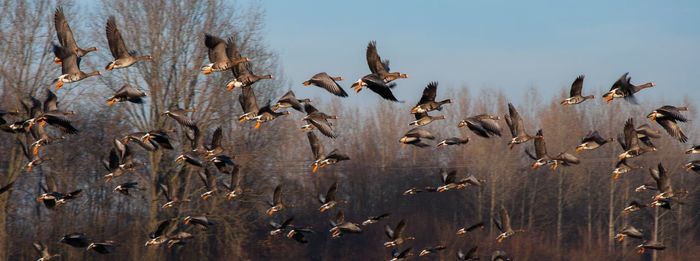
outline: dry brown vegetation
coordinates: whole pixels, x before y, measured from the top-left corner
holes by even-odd
[[[69,4],[64,5],[79,44],[97,46],[100,50],[83,58],[82,68],[101,68],[110,60],[103,29],[107,14],[115,15],[131,48],[151,53],[155,60],[64,87],[58,94],[61,108],[77,112],[72,121],[81,133],[46,147],[43,152],[54,159],[26,173],[22,168],[27,162],[16,142],[29,137],[0,132],[0,186],[15,180],[14,188],[0,196],[0,260],[29,260],[38,258],[30,243],[41,241],[65,260],[123,259],[128,260],[360,260],[389,260],[389,251],[383,247],[383,226],[407,219],[407,233],[418,238],[409,244],[415,251],[442,242],[449,248],[438,256],[443,260],[453,259],[455,251],[477,245],[483,260],[494,250],[503,249],[518,260],[636,260],[652,258],[650,253],[640,257],[633,251],[637,242],[630,238],[623,245],[613,241],[614,234],[628,223],[651,233],[655,211],[644,210],[625,217],[620,211],[633,199],[647,203],[653,194],[633,192],[635,187],[651,180],[647,169],[663,161],[676,188],[689,190],[687,198],[660,216],[658,236],[669,248],[656,254],[659,260],[689,260],[700,258],[700,197],[697,192],[700,176],[685,171],[682,165],[690,159],[683,152],[688,146],[666,136],[656,142],[659,150],[633,161],[644,168],[624,175],[619,181],[610,180],[615,158],[622,150],[614,143],[581,155],[582,164],[556,170],[531,170],[523,149],[532,143],[507,150],[508,132],[499,138],[483,139],[455,126],[461,118],[482,113],[505,115],[509,99],[517,106],[531,135],[538,129],[544,129],[549,151],[572,151],[587,131],[597,129],[605,137],[616,137],[628,116],[643,123],[645,114],[662,103],[644,102],[638,107],[619,100],[608,106],[599,99],[573,107],[563,107],[556,102],[564,95],[543,94],[532,88],[524,97],[509,97],[497,92],[463,87],[439,90],[438,96],[449,96],[454,102],[441,112],[449,119],[425,126],[439,138],[471,135],[468,145],[443,149],[403,147],[398,141],[412,119],[410,105],[381,102],[369,111],[342,104],[342,99],[327,95],[328,102],[315,103],[319,109],[342,117],[337,123],[338,140],[322,139],[327,149],[338,148],[352,159],[311,174],[309,165],[313,158],[305,135],[299,129],[303,115],[296,113],[276,120],[259,130],[236,122],[241,110],[237,101],[239,90],[229,93],[224,88],[229,73],[205,77],[198,70],[206,61],[203,32],[219,32],[241,38],[244,55],[254,58],[255,70],[273,73],[276,80],[255,83],[259,103],[282,95],[285,82],[274,54],[262,42],[263,11],[256,7],[235,6],[216,0],[191,0],[172,2],[126,0],[101,3],[104,16],[86,17]],[[20,108],[19,99],[32,95],[42,99],[61,68],[53,64],[50,43],[56,39],[52,21],[53,0],[0,1],[0,46],[0,108],[7,110]],[[196,197],[203,191],[195,169],[175,164],[174,159],[187,147],[182,129],[159,113],[173,106],[196,108],[193,117],[208,134],[219,125],[224,129],[224,148],[242,167],[244,198],[231,202],[219,195],[205,202]],[[175,130],[175,151],[148,152],[134,147],[137,161],[146,163],[130,176],[105,184],[100,160],[108,153],[112,140],[130,132],[161,128]],[[193,230],[194,239],[182,248],[145,248],[148,233],[163,219],[207,213],[216,225],[207,232]],[[366,228],[363,234],[330,239],[328,221],[337,210],[319,214],[316,196],[338,181],[338,198],[349,201],[336,207],[345,211],[347,219],[356,222],[384,212],[391,212],[389,220]],[[293,205],[273,218],[277,221],[293,215],[297,226],[311,226],[317,232],[308,236],[309,244],[300,244],[282,237],[270,237],[265,204],[277,184],[283,184],[286,203]],[[487,181],[484,187],[403,197],[402,192],[410,187],[436,186],[439,168],[456,169],[460,175],[472,174]],[[48,210],[35,200],[45,179],[54,179],[61,190],[83,189],[82,197],[56,210]],[[62,235],[81,231],[94,240],[116,240],[120,245],[115,253],[105,257],[57,243]],[[125,82],[149,91],[148,101],[144,105],[122,104],[107,108],[103,100]],[[167,211],[159,208],[164,202],[156,187],[163,179],[177,185],[179,195],[192,195],[193,203]],[[495,240],[498,231],[490,220],[496,216],[501,203],[509,209],[514,227],[526,230],[498,245]],[[111,191],[117,183],[129,179],[137,180],[145,189],[127,197]],[[457,228],[479,221],[487,222],[484,230],[462,236],[454,235]],[[693,140],[698,127],[691,121],[682,126]],[[697,119],[696,106],[688,101],[692,119]],[[93,19],[90,23],[75,23],[77,19]]]

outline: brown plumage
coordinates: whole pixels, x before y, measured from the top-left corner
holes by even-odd
[[[130,67],[131,66],[140,61],[148,61],[153,59],[150,55],[136,55],[135,51],[130,51],[126,46],[120,31],[117,27],[115,17],[110,15],[106,25],[106,34],[110,51],[114,59],[105,68],[106,70],[110,70]]]

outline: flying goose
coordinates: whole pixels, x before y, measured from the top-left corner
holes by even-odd
[[[376,41],[370,41],[367,47],[366,56],[367,63],[370,70],[373,74],[377,74],[383,81],[387,83],[400,78],[408,78],[408,75],[398,72],[390,72],[389,61],[387,60],[382,60],[377,51],[376,45]]]
[[[233,200],[239,197],[243,194],[243,190],[241,184],[240,167],[239,169],[238,165],[234,165],[233,169],[230,172],[231,177],[230,184],[226,186],[226,182],[222,184],[230,191],[226,194],[226,199],[229,200]]]
[[[62,243],[66,244],[75,248],[84,248],[88,247],[90,243],[89,242],[87,236],[83,233],[72,233],[64,235],[59,242]]]
[[[211,173],[209,169],[211,169],[208,167],[204,167],[203,170],[198,171],[198,175],[203,184],[204,184],[205,190],[200,196],[201,199],[206,201],[207,200],[212,196],[213,196],[216,191],[217,186],[216,185],[216,176]]]
[[[117,245],[112,241],[107,241],[103,242],[94,242],[90,244],[87,248],[88,251],[92,250],[100,254],[108,254],[113,253],[116,249]]]
[[[395,102],[403,103],[405,101],[399,101],[394,95],[391,89],[397,85],[394,83],[388,83],[382,80],[382,78],[377,74],[373,73],[363,76],[362,78],[352,85],[356,92],[360,92],[364,86],[368,88],[382,97],[383,99]]]
[[[342,97],[348,97],[348,95],[345,91],[336,81],[343,81],[343,78],[339,76],[337,77],[333,77],[329,75],[325,72],[320,72],[311,77],[311,78],[303,83],[304,86],[314,85],[320,87],[337,96]]]
[[[580,159],[579,159],[575,156],[574,155],[567,152],[562,152],[556,156],[552,157],[552,164],[551,169],[555,170],[559,166],[561,165],[566,166],[576,165],[580,163]]]
[[[335,138],[336,136],[333,130],[332,125],[327,119],[337,119],[337,116],[333,115],[329,115],[325,113],[318,111],[315,107],[308,103],[304,104],[304,109],[307,114],[302,120],[303,120],[310,124],[317,129],[324,135],[330,138]]]
[[[606,139],[602,138],[598,132],[599,131],[595,130],[590,132],[585,136],[581,139],[581,144],[576,147],[576,152],[579,153],[582,151],[587,150],[592,150],[596,149],[609,142],[614,140],[612,138]]]
[[[398,249],[392,249],[391,256],[393,258],[388,261],[394,261],[403,260],[410,256],[414,255],[411,253],[412,247],[409,247],[400,252]]]
[[[83,189],[77,189],[73,191],[65,193],[59,192],[54,180],[48,176],[46,178],[46,186],[40,185],[40,187],[43,192],[37,199],[37,202],[41,202],[49,209],[53,209],[67,203],[70,200],[76,199],[81,193]]]
[[[478,247],[479,246],[475,246],[471,248],[465,253],[461,250],[463,249],[459,249],[456,255],[458,259],[458,260],[471,261],[479,260],[479,256],[478,258],[476,254]]]
[[[41,243],[37,242],[34,242],[33,245],[34,249],[42,256],[36,261],[47,261],[60,257],[60,254],[51,254],[47,247]]]
[[[677,122],[686,122],[687,118],[680,113],[683,111],[687,111],[687,107],[678,107],[667,105],[665,105],[651,112],[647,116],[650,120],[655,121],[665,129],[669,135],[677,139],[681,142],[685,143],[688,139],[687,137],[680,127]]]
[[[302,103],[305,104],[310,103],[310,99],[297,99],[293,91],[292,92],[291,90],[286,93],[274,104],[271,107],[273,111],[276,111],[282,108],[292,108],[300,112],[304,112],[304,109]]]
[[[207,231],[209,227],[210,226],[214,225],[207,217],[206,215],[201,215],[199,216],[188,216],[183,219],[183,223],[186,225],[193,225],[203,231]]]
[[[437,102],[435,101],[438,84],[437,82],[430,82],[424,89],[421,98],[417,104],[411,109],[411,113],[415,114],[420,113],[426,113],[430,111],[437,110],[442,110],[442,105],[451,103],[451,99],[447,99]]]
[[[428,131],[417,127],[410,130],[404,134],[404,136],[400,138],[399,142],[403,144],[408,144],[413,145],[419,147],[426,147],[431,146],[423,142],[423,139],[428,139],[432,140],[436,138]]]
[[[244,113],[239,116],[239,122],[241,123],[254,120],[257,116],[259,109],[257,103],[257,99],[254,90],[249,86],[244,86],[240,95],[239,96],[239,102]]]
[[[160,148],[171,150],[174,149],[170,142],[170,138],[165,130],[152,130],[147,132],[135,132],[127,134],[122,140],[122,143],[127,144],[132,141],[136,142],[141,147],[148,151],[154,151]]]
[[[289,217],[281,223],[276,222],[274,221],[270,221],[269,224],[273,229],[269,233],[271,236],[278,235],[282,233],[287,229],[292,227],[292,223],[291,222],[293,221],[294,217]]]
[[[188,199],[181,199],[183,200],[178,199],[175,195],[170,193],[171,190],[169,189],[168,185],[161,183],[159,183],[159,188],[166,200],[166,203],[165,203],[160,207],[165,209],[175,207],[173,206],[180,205],[186,203],[191,201]]]
[[[427,113],[416,113],[414,115],[416,119],[416,120],[409,123],[409,126],[424,126],[436,120],[444,120],[446,116],[442,115],[432,116]]]
[[[650,82],[640,85],[635,85],[631,84],[631,77],[628,76],[629,73],[625,73],[613,84],[609,92],[603,94],[603,98],[608,104],[616,98],[623,98],[628,101],[634,104],[638,104],[634,95],[634,94],[646,88],[654,87],[656,85]]]
[[[271,109],[271,102],[272,101],[268,100],[267,104],[261,108],[259,110],[256,117],[255,118],[256,122],[255,129],[259,129],[263,123],[271,121],[275,119],[280,116],[289,115],[289,111],[285,111],[277,112]]]
[[[106,102],[110,106],[114,105],[115,103],[128,101],[134,103],[139,104],[143,104],[143,97],[147,97],[147,94],[141,90],[135,87],[126,84],[119,89],[118,89],[112,97],[108,98]]]
[[[187,116],[187,112],[195,112],[195,109],[183,109],[175,107],[161,113],[161,115],[167,116],[171,118],[181,125],[188,128],[192,128],[197,127],[195,123],[191,118]]]
[[[129,181],[121,184],[114,188],[114,192],[115,191],[127,196],[129,195],[129,190],[132,189],[139,189],[138,186],[138,182]]]
[[[700,160],[694,160],[690,162],[689,162],[683,166],[686,168],[686,171],[693,171],[697,173],[700,173]]]
[[[307,135],[315,160],[311,165],[312,169],[312,173],[314,173],[320,168],[330,165],[332,165],[338,162],[351,159],[346,155],[341,153],[336,149],[327,154],[324,153],[323,145],[320,142],[316,135],[312,132],[308,132]]]
[[[440,244],[441,245],[437,245],[426,248],[420,251],[419,256],[424,256],[432,254],[436,254],[440,251],[445,250],[446,248],[444,245]]]
[[[546,145],[543,134],[543,132],[540,128],[534,138],[535,155],[533,155],[526,149],[525,151],[528,156],[535,161],[531,166],[534,170],[544,165],[552,163],[552,158],[548,154],[546,149]]]
[[[656,151],[655,147],[640,146],[639,142],[638,133],[635,129],[634,124],[633,118],[629,118],[626,122],[624,128],[624,143],[627,150],[618,156],[618,160],[633,158],[643,154],[647,152]]]
[[[346,233],[352,233],[357,234],[363,232],[362,228],[357,224],[352,222],[346,221],[344,214],[340,209],[335,217],[329,221],[332,227],[329,231],[331,234],[332,238],[337,238],[341,236]]]
[[[646,205],[642,204],[635,200],[632,200],[628,205],[628,206],[623,209],[622,213],[626,215],[641,210],[642,208],[646,208]]]
[[[89,73],[86,73],[80,70],[80,60],[75,53],[67,49],[53,43],[53,51],[56,57],[58,57],[61,61],[61,66],[62,68],[60,76],[53,80],[56,90],[60,89],[65,83],[70,83],[77,82],[89,77],[94,76],[100,75],[100,71],[93,71]]]
[[[478,222],[474,224],[467,227],[464,227],[457,230],[456,234],[459,235],[463,235],[474,230],[479,228],[483,228],[485,224],[484,222]]]
[[[638,255],[639,254],[643,254],[647,249],[652,250],[662,250],[666,249],[666,247],[663,243],[659,242],[655,239],[651,239],[653,240],[646,241],[636,247]]]
[[[131,51],[127,48],[123,39],[121,33],[117,27],[116,21],[114,16],[110,16],[106,25],[106,34],[110,51],[114,59],[104,68],[109,71],[116,69],[126,68],[131,66],[140,61],[149,61],[153,59],[150,55],[136,55],[137,52]]]
[[[502,233],[498,235],[497,240],[498,243],[500,243],[507,238],[512,236],[517,232],[522,232],[522,230],[513,230],[511,226],[511,220],[509,216],[508,212],[505,207],[501,204],[499,213],[500,217],[500,221],[494,218],[494,222],[497,227]]]
[[[479,136],[486,138],[489,138],[494,135],[501,136],[502,129],[497,121],[500,120],[500,117],[491,115],[484,114],[480,114],[475,116],[469,117],[459,122],[458,127],[462,127],[467,126],[471,131]]]
[[[231,71],[233,72],[234,78],[227,83],[227,91],[232,91],[235,87],[251,86],[258,81],[262,79],[273,79],[273,76],[269,74],[260,76],[253,74],[251,70],[252,68],[251,63],[246,62],[236,64],[231,67]],[[236,39],[229,39],[228,45],[231,45],[230,50],[228,55],[230,60],[238,60],[242,58]]]
[[[228,43],[218,37],[209,34],[205,34],[204,43],[208,50],[208,57],[211,63],[201,67],[201,72],[205,75],[211,74],[213,72],[219,72],[227,70],[240,63],[248,62],[251,60],[246,57],[235,57],[233,53],[236,47],[233,42],[233,38],[228,38]]]
[[[338,202],[336,200],[337,182],[334,182],[330,187],[325,195],[323,194],[319,194],[318,197],[319,202],[322,204],[319,210],[322,213],[334,207]]]
[[[582,92],[584,77],[584,75],[579,75],[574,81],[571,86],[570,92],[570,96],[567,98],[561,101],[562,106],[563,105],[572,105],[579,104],[589,99],[594,99],[594,95],[582,96]]]
[[[628,237],[629,237],[637,239],[642,239],[643,235],[642,230],[638,229],[635,227],[631,225],[627,225],[626,227],[622,229],[619,233],[618,232],[614,238],[618,240],[618,242],[623,242],[627,236]]]
[[[83,49],[78,46],[71,29],[67,21],[62,8],[60,6],[56,8],[54,15],[54,21],[55,29],[57,34],[58,40],[62,47],[76,54],[77,58],[81,58],[90,52],[97,51],[97,47],[90,47],[86,49]],[[57,63],[62,63],[62,58],[57,56],[54,60]]]
[[[159,222],[156,230],[148,234],[149,240],[145,244],[145,246],[150,246],[159,245],[164,243],[169,240],[171,232],[175,229],[176,225],[175,219],[166,219]]]
[[[390,213],[385,213],[375,216],[371,216],[366,219],[368,220],[363,221],[362,224],[364,226],[368,226],[368,225],[377,223],[380,220],[389,216],[390,216]]]
[[[450,137],[452,138],[448,138],[441,141],[435,146],[439,148],[441,147],[453,145],[460,145],[467,144],[470,140],[470,138],[468,137],[464,138],[456,137]]]
[[[700,145],[693,145],[692,147],[685,151],[685,154],[700,154]]]
[[[130,147],[117,139],[114,139],[113,142],[114,147],[110,150],[108,158],[102,160],[103,165],[109,173],[103,177],[108,181],[110,181],[115,177],[120,176],[126,172],[130,171],[137,165],[133,160],[133,156]]]
[[[390,247],[394,247],[398,246],[402,244],[406,241],[416,239],[413,237],[404,237],[403,234],[406,226],[406,222],[403,218],[397,225],[394,230],[388,225],[385,226],[385,233],[389,239],[386,243],[385,241],[384,246],[388,248]]]
[[[657,185],[656,187],[659,192],[654,196],[652,206],[657,206],[661,205],[660,201],[666,199],[674,198],[674,194],[670,178],[667,173],[665,169],[661,163],[659,163],[656,169],[651,168],[649,169],[651,177],[654,179]]]
[[[512,103],[508,103],[509,114],[503,116],[510,130],[512,135],[512,139],[508,144],[510,149],[512,149],[514,145],[524,143],[535,137],[529,136],[525,130],[524,131],[524,126],[523,121],[516,109]]]
[[[274,190],[273,194],[272,201],[268,203],[270,207],[266,212],[267,215],[270,216],[274,215],[277,212],[282,210],[285,206],[282,201],[281,186],[282,185],[277,185]]]

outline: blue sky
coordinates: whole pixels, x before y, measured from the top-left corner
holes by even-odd
[[[342,75],[346,80],[340,84],[348,90],[352,81],[369,72],[364,58],[367,41],[376,40],[381,57],[392,60],[392,69],[410,74],[410,78],[398,81],[397,97],[411,103],[416,102],[425,83],[439,80],[441,88],[461,88],[466,85],[475,90],[482,88],[496,88],[507,91],[515,99],[524,93],[527,88],[535,86],[541,90],[545,99],[554,96],[580,74],[586,74],[584,92],[593,92],[598,99],[623,72],[630,72],[633,83],[654,82],[658,86],[639,95],[642,101],[657,99],[666,103],[680,103],[685,96],[700,97],[700,87],[696,85],[700,56],[700,2],[695,1],[327,1],[245,1],[259,3],[266,11],[266,37],[270,47],[279,54],[286,76],[299,96],[325,96],[320,90],[305,88],[300,84],[316,72],[325,71],[333,75]],[[380,99],[365,91],[350,97],[353,102],[375,102]]]

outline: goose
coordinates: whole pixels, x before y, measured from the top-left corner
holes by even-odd
[[[220,38],[209,34],[205,34],[204,43],[208,50],[208,57],[211,63],[210,63],[200,68],[204,75],[208,75],[214,72],[219,72],[227,70],[240,63],[248,62],[251,60],[246,57],[234,57],[233,53],[236,47],[233,43],[233,38],[229,38],[227,42]]]
[[[367,226],[371,224],[375,224],[375,223],[379,222],[379,220],[383,219],[391,215],[389,214],[391,213],[385,213],[375,216],[371,216],[369,217],[364,221],[362,223],[363,226]]]
[[[108,158],[102,160],[103,165],[108,172],[110,172],[103,177],[109,182],[114,178],[122,175],[127,172],[131,171],[137,164],[133,160],[133,156],[130,147],[117,139],[113,141],[114,146],[109,153]]]
[[[204,168],[198,172],[198,175],[203,183],[205,188],[205,192],[203,192],[200,196],[201,199],[205,201],[209,199],[212,195],[213,196],[216,191],[217,186],[216,185],[216,176],[215,176],[209,171],[210,167],[206,167]]]
[[[273,76],[269,74],[265,75],[256,75],[252,73],[251,68],[252,70],[251,63],[247,62],[239,63],[231,67],[232,73],[233,71],[234,79],[230,80],[226,85],[227,91],[232,91],[235,87],[251,86],[260,80],[265,79],[273,79]],[[231,45],[229,53],[229,60],[237,60],[242,58],[236,39],[229,39],[228,45]]]
[[[109,16],[106,26],[106,35],[110,51],[114,59],[104,68],[109,71],[116,69],[126,68],[131,66],[140,61],[149,61],[153,58],[149,55],[136,55],[135,51],[130,51],[126,46],[121,34],[121,33],[117,27],[115,16]]]
[[[457,230],[456,234],[459,235],[463,235],[467,233],[475,230],[480,228],[484,229],[482,228],[486,225],[485,224],[484,222],[478,222],[474,224],[467,227],[464,227]]]
[[[650,82],[640,85],[635,85],[631,84],[631,77],[628,76],[629,73],[625,73],[613,84],[609,92],[603,94],[603,99],[608,103],[612,102],[616,98],[623,98],[628,101],[634,104],[638,104],[634,95],[634,94],[644,89],[654,87],[655,85],[654,83]]]
[[[449,190],[454,189],[457,187],[456,174],[457,170],[452,170],[448,172],[444,169],[440,169],[440,175],[443,185],[437,188],[437,192],[444,192]]]
[[[141,90],[135,87],[126,84],[119,88],[112,97],[108,98],[106,102],[107,102],[108,106],[111,106],[119,102],[123,102],[128,101],[137,104],[143,104],[143,97],[147,97],[147,94]]]
[[[335,164],[341,161],[350,160],[350,159],[347,155],[340,153],[336,148],[328,154],[324,154],[323,146],[318,139],[318,137],[312,132],[308,132],[307,135],[315,160],[311,165],[312,169],[312,173],[315,173],[318,169],[326,166]]]
[[[168,239],[168,235],[170,231],[174,228],[174,224],[173,219],[165,219],[167,220],[160,221],[155,231],[152,232],[148,235],[150,239],[145,243],[145,246],[159,245],[166,242]]]
[[[166,184],[160,183],[159,182],[159,187],[164,196],[166,200],[166,203],[165,203],[160,207],[164,209],[175,207],[176,205],[180,205],[191,201],[188,199],[183,199],[181,200],[176,197],[173,195],[171,195],[170,190]]]
[[[635,128],[635,130],[640,141],[646,145],[651,148],[655,148],[655,147],[651,140],[653,139],[657,139],[661,137],[660,132],[660,131],[654,129],[650,126],[647,124],[643,124]]]
[[[230,183],[228,186],[224,183],[223,185],[230,191],[226,194],[226,199],[230,201],[235,199],[239,197],[243,194],[243,190],[241,185],[240,168],[236,165],[234,165],[234,168],[230,171],[231,179]]]
[[[638,239],[642,239],[643,235],[642,230],[638,229],[635,227],[631,225],[627,225],[626,227],[622,229],[619,233],[617,233],[615,237],[618,241],[618,242],[622,242],[628,237]]]
[[[83,233],[72,233],[64,235],[59,242],[62,243],[66,244],[75,248],[84,248],[88,247],[90,243],[89,242],[87,236]]]
[[[433,187],[425,187],[424,189],[420,189],[413,187],[412,187],[407,190],[403,192],[403,195],[415,195],[422,192],[437,192],[437,188]]]
[[[198,127],[192,128],[194,133],[193,147],[192,151],[205,158],[208,159],[225,151],[221,144],[223,139],[223,134],[222,129],[219,125],[214,131],[211,138],[209,145],[205,145],[205,138],[204,134]]]
[[[385,226],[385,233],[389,239],[386,243],[385,241],[384,246],[388,248],[390,247],[394,247],[398,246],[402,244],[406,241],[416,239],[413,237],[404,237],[403,234],[406,226],[406,222],[403,218],[397,225],[394,230],[388,225]]]
[[[427,113],[416,113],[414,115],[416,119],[416,120],[409,123],[409,126],[424,126],[431,123],[432,122],[438,120],[444,120],[446,117],[443,115],[432,116]]]
[[[397,85],[394,83],[388,83],[383,80],[380,75],[373,73],[364,76],[352,85],[356,92],[360,92],[364,86],[368,88],[382,97],[383,99],[399,103],[403,103],[405,101],[400,101],[396,98],[391,90]]]
[[[511,226],[511,221],[508,212],[505,207],[501,205],[499,213],[500,217],[500,221],[494,218],[494,222],[497,227],[502,233],[498,235],[497,240],[498,243],[500,243],[509,237],[513,236],[516,232],[521,232],[524,230],[513,230]]]
[[[574,155],[567,152],[562,152],[556,156],[552,157],[552,164],[551,169],[555,170],[558,166],[562,165],[563,166],[567,166],[576,165],[580,163],[580,159],[579,159],[575,156]]]
[[[429,145],[423,142],[423,139],[428,139],[432,140],[436,138],[429,131],[422,129],[418,127],[415,127],[404,134],[404,136],[400,138],[399,142],[403,144],[408,144],[413,145],[419,147],[427,147],[431,145]]]
[[[193,238],[195,236],[187,232],[181,231],[177,233],[169,237],[168,236],[167,244],[167,248],[171,248],[175,246],[181,246],[187,243],[188,240]]]
[[[326,211],[327,211],[335,206],[338,202],[336,200],[337,182],[334,182],[328,190],[326,194],[319,194],[318,197],[319,202],[322,204],[318,211],[322,213]]]
[[[594,95],[592,95],[582,96],[583,80],[584,82],[584,75],[579,75],[574,81],[571,86],[570,92],[570,96],[567,98],[561,101],[562,106],[563,105],[572,105],[579,104],[589,99],[594,99]]]
[[[648,190],[657,190],[657,187],[656,189],[655,184],[647,183],[641,185],[636,188],[635,187],[635,192],[642,192]]]
[[[188,112],[194,112],[197,110],[193,109],[184,109],[175,107],[161,113],[161,115],[167,116],[171,118],[181,125],[188,128],[192,128],[196,127],[196,125],[194,121],[189,117],[187,115]]]
[[[526,149],[525,151],[528,156],[535,161],[531,166],[534,170],[544,165],[552,163],[552,158],[548,154],[546,149],[546,145],[543,134],[543,132],[540,128],[534,138],[535,155],[533,155]]]
[[[277,185],[274,190],[273,194],[272,201],[268,203],[270,207],[266,212],[267,215],[270,216],[274,215],[277,212],[281,211],[285,206],[282,201],[281,189],[281,185]]]
[[[65,117],[64,113],[59,111],[51,111],[47,112],[43,112],[34,118],[28,120],[28,126],[29,130],[37,124],[41,125],[42,127],[48,124],[59,129],[62,132],[68,134],[76,134],[80,131],[74,127],[69,119]]]
[[[628,205],[628,206],[623,209],[622,213],[626,215],[641,210],[641,209],[646,207],[646,205],[642,204],[635,200],[632,200]]]
[[[76,199],[81,193],[83,189],[78,189],[70,192],[64,193],[59,192],[56,185],[53,180],[47,176],[46,181],[46,186],[39,186],[43,192],[37,199],[37,202],[41,202],[49,209],[53,209],[67,203],[70,200]]]
[[[477,135],[485,138],[489,138],[494,135],[501,136],[502,129],[497,121],[500,120],[500,117],[486,114],[481,114],[475,116],[469,117],[459,122],[458,127],[462,127],[467,126],[471,131]]]
[[[188,164],[192,166],[201,168],[204,167],[204,161],[203,161],[197,157],[199,156],[188,154],[180,154],[174,161],[178,164]]]
[[[61,75],[52,81],[55,85],[56,90],[60,89],[66,83],[71,83],[80,81],[89,77],[101,75],[99,71],[94,71],[87,73],[80,70],[80,60],[75,53],[58,45],[53,44],[53,51],[56,57],[58,57],[61,61]]]
[[[437,254],[438,252],[446,249],[446,246],[445,246],[441,244],[439,245],[437,245],[426,248],[420,251],[419,256],[426,256],[432,254]]]
[[[114,188],[114,191],[118,192],[124,195],[129,196],[129,190],[132,189],[139,189],[138,186],[138,182],[129,181],[121,184]]]
[[[239,97],[239,102],[241,106],[244,113],[239,116],[239,122],[242,123],[254,120],[257,116],[259,110],[255,93],[251,86],[242,87],[242,91]]]
[[[626,122],[624,128],[624,143],[628,149],[618,156],[618,160],[633,158],[643,154],[647,152],[656,151],[656,148],[652,147],[640,146],[637,131],[635,130],[633,118],[629,118]]]
[[[348,95],[345,91],[336,81],[343,81],[343,78],[339,76],[337,77],[333,77],[329,75],[325,72],[321,72],[314,75],[308,80],[302,83],[304,86],[308,86],[312,85],[315,86],[320,87],[333,94],[339,97],[348,97]]]
[[[38,148],[38,146],[34,153],[31,152],[25,143],[19,140],[17,140],[17,142],[21,149],[23,154],[28,161],[29,161],[24,167],[26,172],[30,172],[32,171],[34,167],[38,166],[47,161],[53,160],[49,157],[41,157]]]
[[[437,82],[430,82],[424,89],[421,98],[417,104],[412,108],[410,112],[414,114],[421,113],[426,113],[430,111],[437,110],[442,110],[442,106],[445,104],[450,104],[452,100],[448,99],[437,102],[435,101],[436,97],[437,90],[438,84]]]
[[[688,172],[691,171],[693,171],[697,173],[700,173],[700,160],[694,160],[690,162],[689,162],[686,164],[684,166]]]
[[[41,243],[37,242],[34,242],[33,245],[34,249],[42,256],[36,261],[48,261],[56,258],[62,256],[59,254],[51,254],[47,247]]]
[[[450,137],[452,138],[448,138],[441,141],[435,146],[439,148],[441,147],[453,145],[460,145],[467,144],[470,140],[470,138],[468,137],[464,138],[456,137]]]
[[[411,253],[412,247],[409,247],[400,252],[398,249],[392,249],[391,255],[392,257],[393,258],[388,261],[394,261],[403,260],[410,256],[414,255]]]
[[[479,257],[476,256],[476,251],[478,248],[477,246],[473,246],[473,247],[469,249],[470,250],[465,253],[460,248],[457,252],[457,260],[469,260],[473,261],[475,260],[479,260]]]
[[[662,243],[654,239],[648,241],[646,241],[636,247],[638,255],[639,254],[643,254],[647,249],[652,250],[656,250],[660,251],[666,249],[666,246]]]
[[[329,231],[331,234],[332,238],[337,238],[342,236],[343,234],[348,233],[358,234],[363,232],[362,228],[358,224],[351,222],[345,220],[344,213],[340,209],[334,218],[335,219],[329,220],[332,227]]]
[[[677,139],[683,143],[687,142],[688,138],[687,137],[680,127],[677,122],[685,122],[688,120],[680,113],[683,111],[687,111],[687,107],[678,107],[667,105],[665,105],[651,112],[647,116],[650,120],[655,121],[664,128],[669,135]]]
[[[122,143],[127,144],[132,141],[136,142],[141,147],[148,151],[154,151],[158,149],[162,149],[173,150],[174,148],[170,142],[170,138],[166,131],[162,130],[152,130],[147,132],[133,132],[126,135],[121,141]]]
[[[290,231],[286,234],[287,238],[293,239],[295,241],[303,244],[308,243],[308,241],[305,237],[304,234],[309,233],[314,233],[314,231],[308,228],[301,228],[291,227]]]
[[[200,216],[188,216],[183,219],[183,223],[186,225],[193,225],[203,231],[207,231],[209,227],[210,226],[215,225],[205,216],[207,215],[202,215]]]
[[[97,51],[97,47],[90,47],[86,49],[83,49],[78,46],[71,29],[67,21],[63,11],[63,8],[59,6],[56,9],[54,13],[54,21],[55,29],[57,34],[58,40],[62,47],[76,54],[77,58],[80,58],[91,52]],[[58,56],[53,60],[57,63],[62,63],[62,59]]]
[[[382,60],[377,51],[376,45],[376,41],[370,41],[367,47],[366,56],[367,63],[369,68],[371,72],[378,75],[383,81],[387,83],[400,78],[408,78],[409,75],[398,72],[390,72],[389,61],[387,60]]]
[[[658,206],[664,203],[660,201],[674,197],[674,194],[670,178],[667,173],[665,169],[661,163],[659,163],[656,169],[651,168],[649,169],[651,177],[655,180],[658,192],[653,199],[652,206]]]
[[[458,259],[459,260],[463,260],[465,261],[472,260],[470,261],[479,260],[476,253],[478,248],[479,247],[475,246],[471,248],[465,253],[461,250],[463,249],[459,249],[456,255]]]
[[[333,130],[332,125],[328,120],[331,119],[337,119],[337,116],[333,115],[329,115],[325,113],[319,111],[315,107],[308,103],[304,104],[304,109],[307,114],[302,120],[306,121],[309,124],[320,131],[324,135],[330,138],[335,138],[337,137]]]
[[[261,108],[258,112],[256,118],[255,116],[256,122],[255,129],[259,129],[263,123],[271,121],[275,119],[280,116],[289,115],[289,111],[275,112],[271,107],[271,102],[272,101],[268,100],[267,104]]]
[[[606,139],[602,138],[598,132],[599,131],[595,130],[590,132],[585,136],[581,139],[581,144],[576,147],[575,152],[579,153],[585,150],[592,150],[596,149],[609,142],[613,141],[613,139],[612,138]]]
[[[700,154],[700,145],[693,145],[692,147],[685,151],[685,154]]]
[[[276,111],[282,108],[292,108],[300,112],[304,112],[304,107],[303,109],[302,103],[305,104],[312,102],[308,99],[297,99],[293,91],[290,90],[281,97],[280,97],[276,103],[272,105],[271,110]]]
[[[292,223],[291,222],[293,221],[294,217],[289,217],[281,223],[276,222],[274,221],[270,221],[269,224],[273,229],[269,233],[271,236],[278,235],[282,233],[287,229],[292,227]]]
[[[523,121],[518,112],[512,103],[508,103],[509,114],[504,115],[504,118],[510,130],[512,135],[512,140],[508,143],[510,150],[515,146],[513,145],[524,143],[535,137],[529,136],[525,130],[524,131],[524,126]]]
[[[117,245],[112,241],[106,241],[104,242],[94,242],[89,245],[86,250],[88,250],[86,251],[92,250],[100,254],[108,254],[113,253],[116,249]]]

